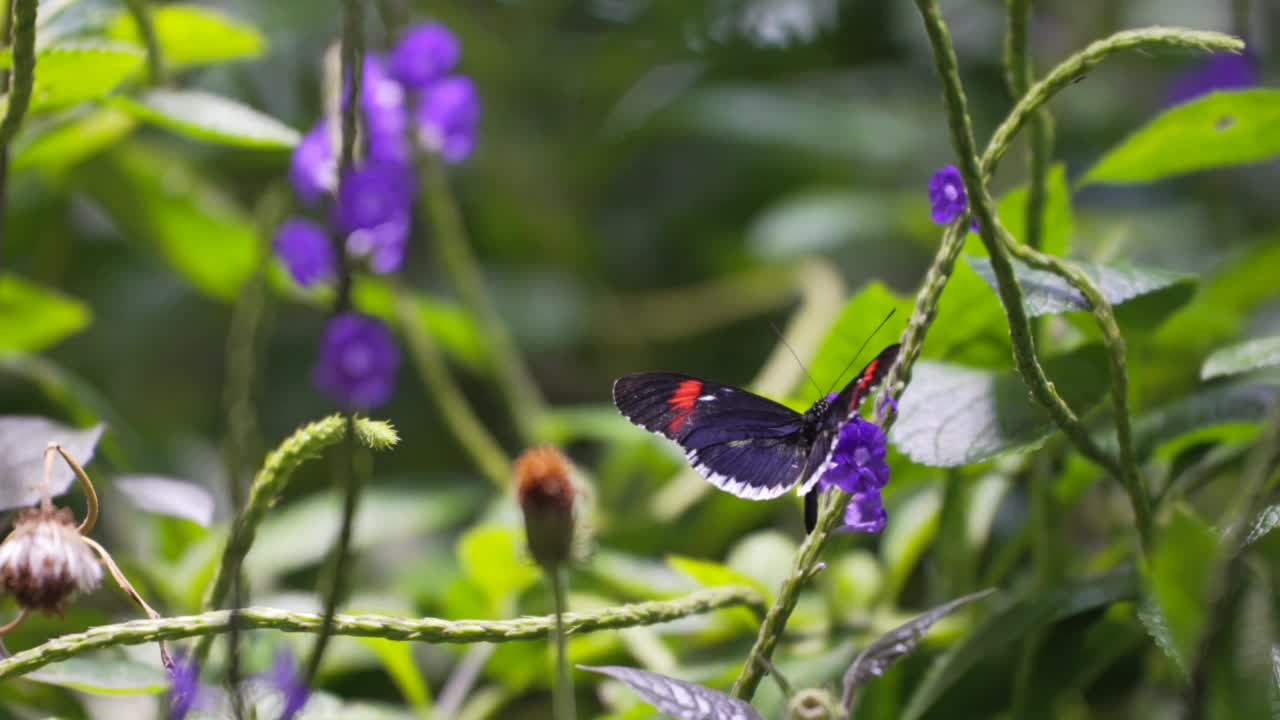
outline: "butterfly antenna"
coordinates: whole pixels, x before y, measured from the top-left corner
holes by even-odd
[[[770,326],[777,336],[779,340],[788,350],[811,383],[819,393],[821,398],[825,396],[820,387],[798,356],[798,355],[788,343],[783,335],[774,323],[770,322]]]
[[[860,354],[868,344],[896,312],[896,308],[891,308],[889,312],[873,331],[863,342],[837,378],[831,389],[833,389],[838,386],[845,373],[852,367],[857,360]],[[831,390],[827,390],[828,394]]]

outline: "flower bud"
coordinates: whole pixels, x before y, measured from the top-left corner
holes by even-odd
[[[578,491],[574,483],[571,463],[557,448],[547,446],[526,450],[514,463],[517,499],[524,516],[529,548],[535,560],[546,569],[553,570],[568,561],[572,554],[574,535],[574,507]]]
[[[16,519],[11,533],[0,545],[0,587],[13,594],[22,608],[61,614],[66,609],[66,604],[74,595],[90,592],[101,583],[102,569],[97,556],[83,539],[69,509],[45,506],[22,512]]]
[[[836,697],[824,690],[818,689],[804,689],[797,692],[788,703],[786,716],[788,720],[843,720],[847,719],[847,714]]]

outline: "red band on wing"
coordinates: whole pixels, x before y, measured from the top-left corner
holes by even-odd
[[[676,413],[669,422],[669,431],[676,432],[685,423],[693,411],[699,395],[703,387],[703,381],[691,379],[680,383],[670,397],[667,402]]]
[[[881,358],[877,357],[866,366],[859,377],[853,393],[850,399],[850,406],[849,411],[851,412],[859,406],[864,398],[870,386],[874,384],[876,377],[876,373],[881,363]]]

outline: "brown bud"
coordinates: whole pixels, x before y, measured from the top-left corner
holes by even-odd
[[[19,513],[10,534],[0,545],[0,587],[13,594],[22,608],[62,614],[66,604],[74,595],[92,591],[101,583],[102,571],[98,558],[81,536],[70,510],[66,508],[55,508],[46,505]]]
[[[530,551],[536,561],[545,568],[554,569],[567,561],[571,557],[574,535],[574,507],[577,494],[571,462],[557,449],[550,446],[529,449],[518,457],[514,465],[517,500],[523,512]]]

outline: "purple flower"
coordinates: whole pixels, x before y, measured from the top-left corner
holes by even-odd
[[[388,63],[391,74],[406,87],[413,90],[422,90],[449,71],[457,64],[461,53],[460,44],[455,35],[443,25],[436,23],[427,23],[410,29],[403,35],[401,41],[392,51]]]
[[[821,488],[837,487],[852,494],[846,510],[844,530],[875,533],[882,530],[887,520],[880,492],[890,478],[890,469],[886,459],[886,437],[879,426],[855,415],[850,421],[841,427],[831,460],[819,481]]]
[[[939,224],[948,224],[963,214],[967,208],[967,195],[962,178],[956,166],[948,164],[939,169],[931,178],[928,187],[929,198],[932,205],[932,219]]]
[[[391,332],[380,320],[352,312],[346,312],[335,317],[330,321],[321,340],[318,363],[314,372],[313,379],[317,387],[344,408],[368,410],[384,404],[391,398],[400,361],[399,351]]]
[[[349,256],[368,259],[371,270],[377,273],[388,273],[399,269],[403,262],[409,234],[412,198],[406,184],[404,167],[371,162],[347,174],[339,188],[336,212],[336,224],[339,230],[347,234],[346,249]]]
[[[316,223],[300,218],[290,218],[278,228],[273,242],[274,250],[284,263],[295,281],[304,288],[319,282],[334,277],[337,265],[332,242],[326,229]]]
[[[322,120],[304,136],[292,154],[290,173],[290,179],[297,194],[305,203],[314,205],[324,196],[333,192],[336,186],[336,157],[331,143],[330,126],[326,120]]]
[[[380,55],[367,55],[364,60],[363,67],[360,107],[364,115],[369,159],[374,162],[397,164],[410,164],[412,160],[407,134],[408,124],[406,95],[404,89],[388,71],[386,58]]]
[[[302,674],[298,672],[293,655],[287,648],[277,652],[273,665],[266,678],[270,685],[282,695],[284,705],[278,720],[292,720],[308,701],[310,691]]]
[[[454,164],[463,162],[473,149],[480,116],[480,100],[473,81],[467,76],[454,75],[442,79],[432,84],[423,91],[417,110],[416,121],[420,140],[427,149],[439,154],[448,162]]]
[[[171,685],[168,693],[169,709],[168,720],[183,720],[195,705],[199,691],[199,667],[195,660],[184,654],[180,653],[174,657],[174,661],[169,671]]]
[[[1222,52],[1215,53],[1208,59],[1176,76],[1170,86],[1166,104],[1171,106],[1183,103],[1207,93],[1217,90],[1239,89],[1255,86],[1260,81],[1256,57],[1250,51],[1239,54]]]

